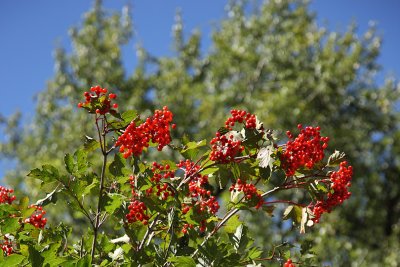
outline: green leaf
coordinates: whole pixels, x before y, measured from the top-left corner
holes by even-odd
[[[43,266],[44,259],[40,254],[34,247],[30,246],[29,247],[29,259],[32,265],[33,266],[38,267]]]
[[[16,231],[20,226],[19,222],[19,218],[15,218],[9,217],[11,218],[6,218],[2,221],[1,226],[1,231],[3,234],[8,233],[12,233]]]
[[[263,132],[258,132],[257,130],[253,129],[249,129],[245,128],[244,131],[244,136],[245,138],[243,142],[241,143],[245,146],[251,148],[259,146],[257,144],[262,138],[264,134]],[[243,136],[243,131],[242,134]]]
[[[125,197],[125,196],[119,194],[113,193],[112,194],[108,194],[105,203],[105,211],[111,214],[117,209],[120,208]]]
[[[224,135],[229,132],[229,128],[228,130],[226,127],[222,127],[218,129],[218,132],[222,135]]]
[[[180,153],[186,158],[194,159],[199,153],[200,152],[200,148],[206,145],[206,141],[205,139],[198,142],[191,141],[191,142],[186,143],[182,149],[181,149]]]
[[[327,166],[332,167],[338,166],[341,161],[342,161],[345,156],[345,153],[335,150],[333,154],[328,158],[328,161]]]
[[[193,258],[189,256],[179,256],[175,257],[172,257],[168,258],[168,261],[174,263],[174,266],[179,267],[195,267],[196,265],[196,264]]]
[[[17,254],[12,254],[9,256],[5,257],[5,259],[0,263],[0,267],[5,267],[20,266],[20,264],[25,258],[24,256]]]
[[[68,172],[68,173],[73,174],[75,172],[74,167],[75,167],[74,160],[73,156],[71,154],[67,153],[64,158],[65,165],[66,169]]]
[[[91,137],[85,135],[84,140],[84,144],[83,146],[85,151],[88,152],[88,153],[93,151],[100,147],[100,143],[95,139]]]
[[[50,165],[43,165],[41,170],[37,168],[30,171],[28,175],[30,177],[41,180],[42,181],[42,185],[53,182],[59,180],[59,173],[57,169],[54,166]]]
[[[87,161],[87,151],[86,151],[82,149],[78,149],[74,154],[75,159],[76,157],[77,169],[77,173],[79,174],[83,174],[86,172],[89,165],[89,164]]]
[[[236,231],[237,227],[238,227],[243,223],[239,220],[239,216],[238,215],[234,215],[227,221],[224,228],[223,228],[225,232],[230,233],[234,233]]]
[[[229,238],[233,245],[236,251],[241,254],[242,253],[244,253],[246,248],[250,245],[251,239],[248,238],[247,233],[247,227],[242,224],[240,224],[236,229],[234,234],[228,234]]]
[[[302,215],[302,207],[295,205],[290,205],[284,210],[283,220],[292,219],[294,223],[299,224],[301,223]]]
[[[97,179],[93,179],[92,183],[84,188],[84,192],[83,190],[82,195],[86,195],[90,194],[90,193],[94,188],[98,188],[99,184],[99,181]]]
[[[125,175],[124,174],[123,170],[125,166],[124,162],[125,162],[123,158],[120,153],[116,153],[114,156],[114,160],[113,161],[109,166],[109,170],[112,175],[116,177],[120,177]]]
[[[79,260],[76,265],[76,267],[86,267],[91,266],[91,258],[89,254]]]
[[[223,166],[219,166],[219,170],[214,173],[212,177],[215,177],[215,182],[217,186],[221,189],[225,188],[229,181],[232,177],[233,175],[231,171]]]
[[[109,122],[108,126],[113,129],[122,129],[129,125],[132,121],[140,122],[139,121],[139,117],[137,111],[133,110],[128,110],[121,115],[116,117],[121,120],[119,121],[117,120]]]

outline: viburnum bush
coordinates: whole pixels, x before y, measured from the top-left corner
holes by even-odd
[[[274,246],[271,251],[256,246],[251,238],[245,222],[240,219],[241,212],[263,212],[290,222],[304,234],[306,227],[313,227],[320,221],[323,214],[331,211],[350,197],[352,168],[344,159],[344,154],[337,151],[326,157],[329,138],[321,135],[320,127],[298,125],[296,133],[287,131],[287,143],[279,142],[274,131],[265,127],[255,115],[242,110],[232,110],[230,115],[211,141],[191,141],[185,136],[175,140],[171,134],[176,127],[172,110],[165,106],[147,118],[143,118],[134,111],[119,112],[116,94],[108,93],[107,89],[97,86],[84,93],[85,101],[77,104],[92,117],[97,136],[86,136],[83,145],[72,154],[65,154],[65,169],[58,169],[50,165],[44,165],[29,172],[28,177],[40,180],[44,193],[43,198],[33,203],[26,197],[17,200],[12,189],[0,187],[0,228],[1,240],[0,266],[246,266],[299,266],[309,264],[310,258],[288,252],[291,247],[281,244]],[[62,195],[67,204],[86,219],[87,229],[78,241],[69,237],[74,225],[65,225],[61,212],[59,221],[46,220],[46,205],[57,205],[57,195]],[[281,191],[306,193],[299,203],[295,201]],[[150,150],[164,160],[157,162],[147,161]],[[103,164],[99,171],[89,159],[101,159]],[[170,160],[174,152],[182,158],[177,162]]]

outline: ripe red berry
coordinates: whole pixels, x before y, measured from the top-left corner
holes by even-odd
[[[324,158],[324,151],[328,145],[329,137],[320,137],[320,127],[307,127],[303,129],[300,123],[297,128],[301,129],[300,133],[294,140],[292,133],[289,131],[285,132],[290,140],[287,142],[284,150],[280,157],[281,163],[282,168],[285,170],[286,176],[293,176],[299,168],[306,167],[312,169],[315,164],[320,161]]]

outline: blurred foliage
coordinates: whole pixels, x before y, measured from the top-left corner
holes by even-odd
[[[334,32],[318,25],[305,0],[273,0],[264,2],[231,1],[227,6],[226,16],[213,30],[211,47],[201,50],[201,34],[197,31],[187,34],[183,27],[182,16],[178,14],[173,29],[175,54],[170,57],[154,57],[142,47],[138,47],[139,62],[131,75],[126,73],[122,64],[121,49],[131,39],[133,30],[129,9],[125,7],[122,13],[110,13],[102,8],[99,0],[87,14],[81,26],[71,30],[73,49],[69,54],[59,47],[55,54],[56,73],[45,89],[38,96],[35,116],[29,125],[21,125],[18,115],[2,120],[7,138],[1,145],[1,155],[16,159],[19,166],[4,177],[9,184],[26,190],[34,198],[42,197],[45,192],[39,192],[38,186],[25,181],[26,170],[37,167],[39,163],[48,162],[58,167],[64,165],[61,152],[76,149],[82,137],[78,133],[91,131],[86,115],[76,111],[76,105],[82,97],[82,92],[91,86],[99,84],[117,93],[119,105],[127,109],[134,108],[145,114],[154,108],[166,105],[174,112],[179,129],[192,129],[187,134],[192,138],[209,138],[231,108],[242,108],[258,114],[267,128],[293,130],[298,123],[321,126],[324,135],[333,136],[330,146],[346,152],[355,171],[352,189],[353,196],[343,207],[326,218],[309,233],[299,238],[310,242],[324,264],[335,266],[395,266],[400,262],[399,246],[400,242],[400,140],[398,104],[400,89],[395,79],[388,79],[382,84],[377,84],[375,74],[381,70],[377,63],[381,42],[374,26],[359,37],[356,25],[350,25],[345,32]],[[253,232],[258,241],[266,247],[284,240],[298,240],[299,237],[288,236],[287,226],[259,216],[254,222]],[[70,213],[69,219],[79,224],[79,218]],[[184,134],[178,130],[177,138]]]

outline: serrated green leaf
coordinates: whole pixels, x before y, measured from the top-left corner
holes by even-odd
[[[112,163],[109,166],[109,170],[112,175],[116,177],[120,177],[124,175],[123,170],[124,166],[125,168],[124,161],[124,160],[120,153],[118,153],[114,155],[114,159]]]
[[[92,183],[90,185],[86,186],[83,192],[82,191],[82,195],[87,195],[91,193],[89,192],[93,191],[91,190],[98,187],[99,185],[99,181],[97,179],[93,179]]]
[[[120,208],[125,197],[122,195],[114,193],[110,194],[108,194],[105,203],[105,208],[104,206],[105,211],[111,214],[117,209]]]
[[[118,129],[122,129],[129,125],[132,121],[139,122],[139,117],[137,111],[133,110],[129,110],[121,114],[117,114],[116,118],[120,119],[120,121],[114,120],[116,121],[112,121],[108,124],[108,128],[109,127],[116,130]]]
[[[168,261],[174,263],[174,266],[179,267],[195,267],[196,265],[196,264],[193,258],[189,256],[179,256],[175,257],[172,257],[168,258]]]
[[[6,218],[2,221],[1,226],[1,232],[4,233],[12,233],[16,231],[19,227],[20,229],[19,218],[15,218],[11,217],[12,218]]]
[[[20,264],[25,258],[24,256],[17,254],[12,254],[8,256],[0,263],[0,267],[7,267],[20,266]]]
[[[87,161],[87,151],[86,151],[82,149],[78,149],[74,154],[75,159],[76,157],[77,173],[79,174],[83,174],[86,172],[89,165],[89,164]]]
[[[38,168],[31,170],[27,176],[37,179],[41,180],[42,181],[42,185],[45,184],[53,182],[59,180],[59,173],[57,169],[54,166],[50,165],[43,165],[42,168],[42,170],[38,169]]]

